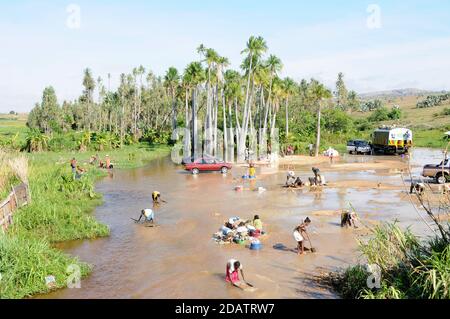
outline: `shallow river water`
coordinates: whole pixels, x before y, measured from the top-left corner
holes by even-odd
[[[253,185],[245,184],[247,188],[262,186],[268,189],[262,194],[250,190],[235,192],[234,187],[243,183],[238,179],[245,171],[237,167],[227,176],[215,173],[192,176],[166,158],[151,163],[145,168],[127,171],[115,171],[113,177],[105,178],[95,188],[104,195],[104,204],[95,210],[95,217],[110,227],[111,234],[109,238],[63,244],[62,249],[95,266],[92,274],[82,281],[82,289],[67,289],[58,291],[40,298],[337,298],[334,294],[312,280],[312,276],[358,262],[357,238],[367,233],[363,228],[357,231],[340,228],[340,216],[314,212],[338,210],[347,207],[350,201],[365,223],[399,220],[401,226],[412,226],[413,230],[425,234],[426,228],[409,201],[404,189],[388,190],[352,188],[351,182],[346,187],[329,188],[316,192],[308,190],[298,191],[282,189],[286,173],[283,167],[277,174],[262,176]],[[255,252],[238,245],[217,245],[211,237],[229,217],[236,216],[250,220],[256,213],[260,214],[269,234],[263,241],[263,250]],[[328,181],[370,181],[402,185],[401,177],[396,169],[337,172],[326,164],[318,166],[324,169]],[[243,264],[247,279],[258,289],[254,293],[243,292],[229,286],[224,282],[225,264],[229,258],[239,259]],[[319,252],[298,257],[291,251],[296,245],[292,236],[293,228],[307,215],[313,220],[310,239]],[[136,224],[130,219],[138,217],[142,208],[152,208],[151,192],[159,190],[167,203],[156,209],[157,228],[147,228]],[[414,174],[419,175],[423,164],[440,162],[443,153],[435,150],[415,149],[411,156]],[[371,162],[381,158],[345,155],[341,162]],[[303,178],[312,175],[310,166],[295,169]],[[276,244],[283,244],[287,250],[273,249]],[[399,156],[389,160],[403,161]]]

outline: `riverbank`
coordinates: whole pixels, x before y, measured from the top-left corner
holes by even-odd
[[[71,275],[71,269],[79,269],[82,277],[87,276],[91,270],[90,266],[51,247],[56,243],[82,239],[91,239],[108,236],[110,231],[107,226],[98,222],[91,214],[94,208],[103,203],[102,196],[94,191],[95,182],[111,173],[91,166],[88,163],[91,153],[62,152],[60,153],[46,153],[28,154],[30,169],[29,178],[33,203],[17,212],[14,218],[14,224],[9,230],[7,235],[0,235],[0,272],[2,276],[0,288],[0,298],[24,298],[40,293],[47,293],[53,289],[66,287]],[[143,166],[154,159],[166,156],[170,153],[170,148],[166,146],[150,146],[146,144],[139,144],[131,146],[127,146],[122,149],[97,153],[102,159],[108,154],[116,169],[129,169]],[[79,165],[88,170],[80,180],[74,180],[71,173],[69,162],[74,156],[77,160]],[[56,281],[52,288],[47,287],[45,278],[49,276],[54,276]]]

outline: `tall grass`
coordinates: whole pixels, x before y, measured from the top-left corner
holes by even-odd
[[[35,238],[28,238],[21,236],[8,236],[0,234],[0,272],[2,276],[0,283],[0,299],[8,299],[29,297],[37,293],[44,293],[52,290],[46,285],[45,278],[48,276],[54,276],[56,280],[56,286],[53,288],[61,288],[66,286],[66,282],[70,274],[68,271],[68,265],[79,265],[81,272],[81,276],[85,276],[89,273],[90,269],[88,265],[80,262],[75,258],[70,257],[55,249],[51,248],[47,241]]]
[[[377,264],[381,269],[381,289],[368,289],[366,281],[369,274],[362,265],[352,266],[342,273],[331,275],[334,288],[345,298],[382,299],[450,299],[450,248],[446,240],[440,236],[423,243],[413,234],[409,230],[403,231],[397,225],[389,224],[384,224],[375,228],[373,236],[368,242],[360,242],[360,248],[368,264]]]
[[[11,152],[7,152],[1,149],[0,150],[0,201],[11,192],[11,186],[14,186],[15,183],[19,181],[26,182],[28,181],[28,161],[25,156]]]

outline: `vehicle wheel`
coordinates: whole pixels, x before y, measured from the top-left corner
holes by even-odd
[[[199,169],[198,168],[194,168],[193,170],[192,168],[192,174],[194,175],[198,175],[199,173]]]
[[[226,167],[222,167],[221,172],[223,174],[227,174],[228,172],[228,168]]]
[[[438,184],[442,184],[441,185],[446,183],[447,179],[448,178],[444,175],[440,174],[436,176],[436,181]]]

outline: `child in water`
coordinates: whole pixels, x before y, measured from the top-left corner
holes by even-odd
[[[249,174],[248,174],[250,179],[255,179],[256,177],[256,169],[254,165],[255,164],[250,164],[249,169]]]

